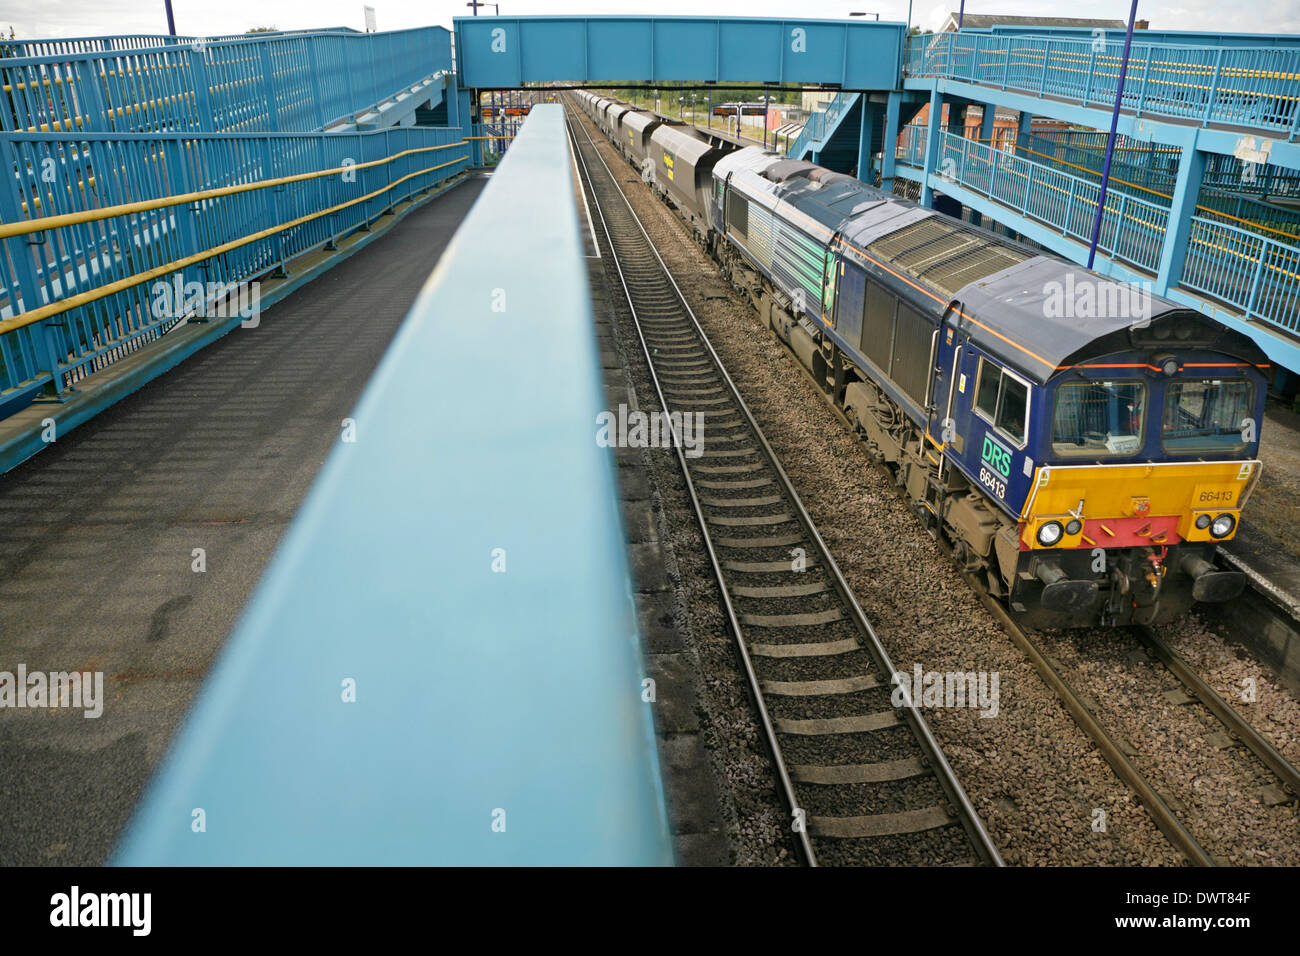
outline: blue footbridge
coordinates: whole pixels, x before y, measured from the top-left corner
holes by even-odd
[[[1117,134],[1093,268],[1190,306],[1254,337],[1279,368],[1293,375],[1300,370],[1300,37],[1296,37],[1138,30],[1133,37],[1120,101]],[[897,90],[840,92],[806,124],[790,154],[841,169],[870,170],[877,180],[933,206],[935,194],[956,203],[964,216],[984,220],[1076,262],[1087,263],[1124,50],[1124,32],[1008,25],[910,37]]]
[[[132,36],[0,41],[0,249],[0,670],[98,673],[108,683],[96,721],[0,711],[0,862],[160,864],[672,864],[680,852],[647,683],[647,644],[612,452],[594,442],[596,417],[607,404],[589,277],[591,235],[560,99],[563,89],[751,84],[820,91],[826,99],[789,151],[1086,262],[1124,36],[1009,27],[909,36],[905,23],[723,17],[469,17],[441,26],[377,34],[338,29],[214,37]],[[1187,304],[1254,337],[1282,371],[1300,374],[1300,39],[1148,31],[1132,44],[1095,268]]]

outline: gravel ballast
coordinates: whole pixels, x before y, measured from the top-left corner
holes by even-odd
[[[643,185],[637,172],[583,119],[782,463],[898,669],[998,674],[1000,695],[995,717],[973,707],[924,709],[932,730],[1007,862],[1028,865],[1180,865],[1182,858],[1156,829],[1144,810],[894,492],[891,480],[830,409],[797,362],[760,322],[751,305],[726,285],[685,224]],[[1296,863],[1296,806],[1265,807],[1256,792],[1270,775],[1243,749],[1215,750],[1208,740],[1217,725],[1195,705],[1168,705],[1162,694],[1176,682],[1151,665],[1128,660],[1133,638],[1101,630],[1049,634],[1049,649],[1060,659],[1066,677],[1099,702],[1103,721],[1142,749],[1139,765],[1165,794],[1186,806],[1206,847],[1230,863]],[[771,781],[772,769],[761,740],[693,515],[686,504],[675,455],[666,451],[652,456],[652,475],[660,490],[680,580],[681,610],[696,646],[711,714],[713,756],[728,784],[739,864],[788,861],[788,823]],[[1236,701],[1236,688],[1246,676],[1256,681],[1258,702],[1242,710],[1291,760],[1296,760],[1300,706],[1192,616],[1159,632],[1228,699]],[[626,349],[639,395],[652,394],[642,358]]]

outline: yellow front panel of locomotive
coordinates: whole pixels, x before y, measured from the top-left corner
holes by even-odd
[[[1034,489],[1022,515],[1022,541],[1031,548],[1043,547],[1035,540],[1036,529],[1048,519],[1066,521],[1074,515],[1087,520],[1123,520],[1178,516],[1178,537],[1192,541],[1210,540],[1208,529],[1196,529],[1195,517],[1202,512],[1237,514],[1248,498],[1261,470],[1259,461],[1168,463],[1108,465],[1042,466],[1036,470]],[[1070,547],[1084,542],[1068,540],[1059,546]]]

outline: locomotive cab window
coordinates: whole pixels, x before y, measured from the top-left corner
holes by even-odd
[[[1162,428],[1162,444],[1165,451],[1172,454],[1195,453],[1234,453],[1243,451],[1248,444],[1243,439],[1244,421],[1254,415],[1254,385],[1244,380],[1185,380],[1170,382],[1166,387],[1164,416]]]
[[[982,357],[979,362],[974,407],[977,413],[991,424],[996,431],[1023,448],[1027,432],[1028,402],[1029,387],[1027,383]]]
[[[1137,454],[1143,445],[1146,405],[1146,385],[1138,380],[1120,381],[1067,382],[1057,386],[1052,427],[1052,452],[1062,456],[1084,456],[1092,458]]]

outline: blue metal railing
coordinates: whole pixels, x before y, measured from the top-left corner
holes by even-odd
[[[1250,317],[1292,332],[1300,331],[1300,245],[1282,241],[1203,216],[1193,216],[1187,250],[1176,284],[1210,296]],[[941,129],[934,171],[940,178],[978,194],[1084,244],[1089,241],[1098,203],[1099,184],[1090,178],[1071,174]],[[1157,274],[1169,219],[1169,207],[1119,191],[1108,193],[1097,248],[1107,256],[1153,275]],[[898,163],[923,169],[928,133],[924,126],[908,126],[900,139],[897,154]]]
[[[346,27],[332,27],[304,30],[274,31],[203,37],[162,34],[111,35],[48,39],[0,39],[0,48],[5,56],[37,57],[73,54],[89,52],[126,51],[166,45],[189,45],[197,41],[212,42],[226,40],[239,40],[310,33],[352,33],[360,35],[359,31]]]
[[[1245,316],[1258,318],[1292,333],[1300,332],[1300,245],[1283,243],[1228,224],[1196,217],[1192,220],[1188,252],[1181,275],[1180,285],[1200,292],[1240,309]]]
[[[855,104],[860,96],[860,93],[839,92],[824,110],[817,111],[809,117],[798,137],[787,152],[791,157],[799,157],[813,144],[824,146],[823,140],[833,131],[835,127]]]
[[[451,69],[450,34],[440,26],[375,34],[349,32],[261,34],[233,39],[131,37],[0,45],[0,52],[21,54],[0,57],[0,74],[6,96],[0,103],[0,130],[36,132],[266,132],[315,130],[356,113],[433,74]],[[108,49],[62,50],[48,48],[84,44]]]
[[[1197,199],[1197,214],[1206,218],[1230,220],[1229,224],[1250,231],[1258,231],[1271,238],[1286,242],[1300,237],[1300,211],[1255,200],[1250,197],[1211,188],[1203,188]],[[1022,153],[1026,158],[1069,175],[1100,178],[1100,156],[1090,150],[1052,136],[1032,134],[1024,146],[1018,145],[1008,137],[992,144],[998,149]],[[1156,172],[1149,168],[1115,159],[1112,163],[1109,191],[1123,192],[1136,199],[1144,199],[1157,205],[1167,205],[1174,191],[1177,170]],[[900,132],[900,155],[914,156],[915,150],[910,144],[925,135],[926,125],[913,123]],[[969,128],[968,133],[973,139],[974,129]],[[1146,154],[1138,149],[1139,157]]]
[[[1119,135],[1117,139],[1111,167],[1112,178],[1119,178],[1131,183],[1156,189],[1169,187],[1175,184],[1180,150],[1157,147],[1149,143],[1134,143]],[[1093,170],[1100,176],[1103,164],[1107,133],[1102,132],[1095,138],[1090,132],[1088,139],[1083,142],[1054,133],[1032,133],[1027,142],[1028,148],[1041,155],[1034,157],[1050,163],[1056,160]]]
[[[1270,204],[1236,192],[1239,185],[1249,185],[1261,175],[1254,172],[1248,179],[1239,163],[1236,170],[1240,183],[1224,189],[1213,184],[1232,184],[1222,163],[1216,164],[1217,174],[1205,177],[1197,201],[1199,215],[1230,218],[1238,228],[1255,229],[1283,239],[1300,237],[1300,210]],[[1153,153],[1139,146],[1124,151],[1124,155],[1134,151],[1139,158],[1138,164],[1120,158],[1121,150],[1117,145],[1116,156],[1112,161],[1110,187],[1158,202],[1171,199],[1176,186],[1178,150]],[[1024,151],[1028,157],[1068,172],[1101,174],[1102,153],[1051,137],[1032,135]],[[1160,161],[1158,166],[1139,164],[1152,158]],[[1286,180],[1279,176],[1278,183],[1285,186]],[[1211,154],[1211,158],[1220,158],[1220,154]]]
[[[1270,164],[1245,164],[1235,156],[1211,152],[1205,156],[1205,167],[1202,179],[1203,187],[1275,198],[1300,198],[1300,171],[1277,167]],[[1112,169],[1122,166],[1126,171],[1125,178],[1156,188],[1172,187],[1175,182],[1181,150],[1177,147],[1130,139],[1121,135],[1117,137]],[[1031,148],[1100,171],[1108,134],[1103,131],[1077,130],[1043,130],[1033,133],[1030,142]]]
[[[471,126],[471,137],[479,142],[481,151],[480,156],[482,166],[493,166],[500,162],[524,123],[526,116],[509,116]]]
[[[1148,28],[1134,34],[1141,42],[1150,43],[1221,47],[1300,47],[1300,36],[1287,34],[1267,34],[1263,33],[1153,30]],[[1020,23],[1006,23],[978,29],[967,28],[967,32],[976,32],[1000,35],[1036,35],[1054,38],[1065,38],[1069,37],[1091,39],[1094,33],[1094,26],[1067,27],[1053,26],[1033,26]]]
[[[1050,223],[1063,234],[1088,243],[1098,202],[1100,184],[942,130],[935,171],[1032,219]],[[1118,192],[1106,196],[1106,209],[1098,249],[1110,256],[1148,271],[1155,271],[1159,263],[1161,246],[1168,219],[1168,208]],[[926,135],[912,136],[912,151],[903,161],[918,166],[918,154],[922,160]]]
[[[89,134],[74,138],[48,133],[0,133],[0,162],[12,173],[0,188],[0,235],[4,235],[0,272],[0,404],[10,413],[45,390],[59,391],[163,335],[185,317],[176,309],[159,310],[150,291],[157,281],[236,284],[262,276],[300,254],[362,228],[388,209],[467,168],[470,153],[459,129],[402,127],[379,131],[322,134]],[[173,203],[170,197],[215,190],[227,192]],[[71,220],[34,232],[43,220],[58,215]],[[128,209],[105,217],[95,211],[124,206]]]
[[[1269,130],[1294,140],[1300,132],[1300,49],[1219,47],[1134,42],[1132,47],[1122,103],[1123,110],[1197,120],[1201,124],[1223,123]],[[1081,103],[1107,105],[1114,101],[1123,41],[963,32],[913,37],[906,53],[907,76],[947,78],[1073,100]]]

